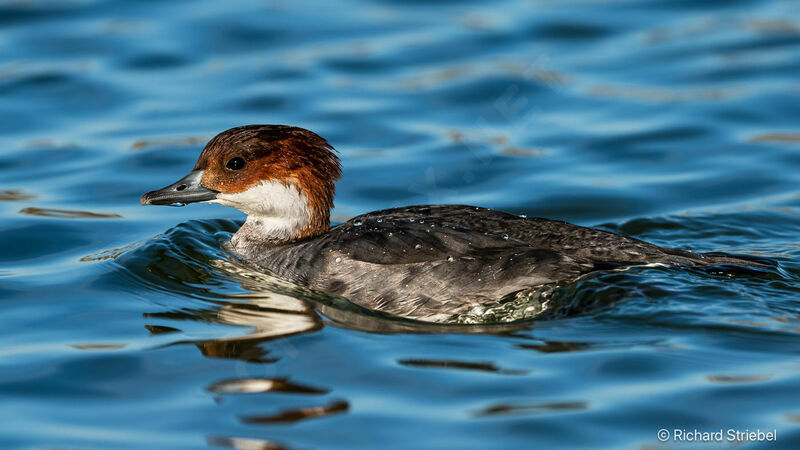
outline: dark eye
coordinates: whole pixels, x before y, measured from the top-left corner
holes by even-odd
[[[234,157],[230,159],[229,159],[226,164],[226,168],[230,169],[231,170],[240,170],[245,167],[245,163],[246,164],[244,159],[240,157]]]

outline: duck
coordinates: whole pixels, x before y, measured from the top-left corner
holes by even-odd
[[[246,214],[246,220],[225,245],[238,258],[260,270],[302,287],[342,297],[368,310],[421,322],[448,322],[478,308],[491,308],[519,297],[523,293],[566,284],[587,274],[639,265],[657,264],[722,271],[763,270],[771,263],[744,255],[709,254],[662,247],[625,235],[546,218],[526,217],[478,206],[460,205],[414,205],[369,212],[332,227],[330,217],[334,205],[335,183],[341,176],[341,163],[332,145],[311,130],[286,125],[248,125],[229,129],[213,137],[204,147],[193,169],[183,178],[163,188],[143,194],[140,204],[181,206],[192,203],[214,203],[232,207]]]

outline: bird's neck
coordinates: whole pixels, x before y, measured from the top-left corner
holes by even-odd
[[[230,240],[236,250],[258,247],[281,245],[314,237],[326,233],[330,228],[330,210],[333,198],[314,201],[317,197],[307,195],[308,188],[304,189],[295,183],[275,181],[264,181],[244,191],[231,194],[219,193],[215,202],[234,207],[247,214],[247,220]]]
[[[249,215],[244,223],[231,239],[233,246],[238,250],[265,246],[278,246],[311,238],[326,233],[330,227],[329,220],[321,221],[308,216],[276,217],[269,217]]]

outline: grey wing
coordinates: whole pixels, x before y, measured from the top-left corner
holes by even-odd
[[[741,255],[702,254],[678,249],[661,247],[635,238],[598,229],[580,226],[561,221],[542,218],[524,218],[500,211],[465,205],[420,205],[375,212],[370,214],[408,218],[431,216],[455,226],[478,231],[506,235],[525,242],[536,248],[550,249],[582,262],[593,270],[598,270],[628,265],[656,263],[679,264],[698,267],[717,265],[732,265],[762,269],[773,267],[775,262]]]
[[[539,218],[526,218],[495,210],[465,205],[419,205],[373,212],[359,217],[362,222],[378,216],[398,221],[425,220],[443,224],[457,229],[490,234],[496,236],[503,236],[527,243],[531,247],[550,250],[586,263],[588,270],[610,266],[637,264],[664,261],[671,259],[670,249],[663,249],[655,245],[633,238],[597,229],[584,227],[561,221]],[[678,252],[682,256],[701,256],[687,252]]]
[[[325,236],[275,254],[271,261],[279,275],[305,286],[343,296],[364,307],[413,318],[429,320],[446,317],[466,311],[474,305],[496,302],[506,295],[528,288],[577,277],[590,268],[549,249],[535,248],[523,241],[488,232],[482,233],[440,223],[412,221],[385,216],[378,222],[366,216],[361,216],[333,229]]]

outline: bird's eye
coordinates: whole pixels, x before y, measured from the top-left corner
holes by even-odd
[[[231,170],[240,170],[245,167],[245,160],[242,158],[237,156],[232,158],[228,160],[225,167]]]

